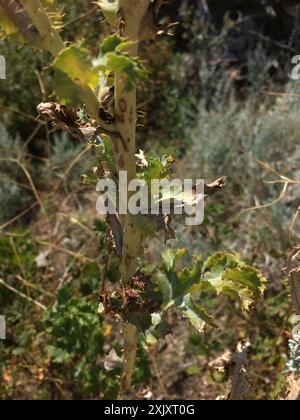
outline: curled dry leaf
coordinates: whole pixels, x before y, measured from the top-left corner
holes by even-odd
[[[110,227],[111,233],[115,247],[116,253],[119,258],[122,258],[123,238],[123,233],[121,224],[118,218],[115,214],[108,214],[106,218],[106,220]]]
[[[209,184],[205,184],[204,189],[204,194],[209,196],[213,195],[223,189],[226,185],[226,177],[222,177]]]
[[[171,226],[172,219],[170,215],[166,214],[153,215],[149,214],[149,215],[145,216],[154,224],[156,233],[163,232],[165,236],[165,242],[166,242],[171,239],[175,239],[176,237],[175,232]]]
[[[107,371],[111,371],[122,366],[122,360],[117,354],[115,349],[112,349],[109,353],[105,358],[104,363],[104,369]]]
[[[151,281],[150,277],[142,274],[140,269],[136,274],[131,278],[127,285],[123,285],[120,289],[112,292],[104,291],[99,295],[99,313],[102,315],[106,313],[111,315],[120,321],[138,324],[143,331],[151,326],[151,314],[156,312],[160,309],[162,302],[161,294],[155,290],[155,288]]]
[[[43,119],[52,123],[57,127],[62,129],[67,132],[74,137],[82,141],[91,142],[95,140],[97,136],[98,132],[97,128],[93,127],[88,124],[82,124],[79,119],[76,111],[73,107],[61,105],[53,102],[47,103],[42,103],[38,105],[37,109],[40,115]]]
[[[209,362],[209,367],[220,373],[225,373],[226,369],[226,366],[228,366],[230,362],[232,354],[227,348],[227,350],[225,350],[223,354],[214,359]]]

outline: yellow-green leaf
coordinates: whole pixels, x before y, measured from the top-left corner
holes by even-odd
[[[56,71],[55,81],[56,93],[62,104],[71,104],[74,106],[79,105],[82,100],[80,96],[82,89],[88,90],[89,89],[94,91],[99,82],[99,70],[95,67],[93,65],[86,50],[76,46],[72,46],[63,50],[58,56],[54,63],[54,67]]]
[[[110,25],[115,26],[116,24],[116,20],[118,3],[117,0],[98,0],[97,4],[98,4],[105,18]]]
[[[61,51],[54,63],[54,67],[59,70],[68,75],[69,78],[74,82],[84,87],[89,87],[94,89],[97,87],[99,80],[99,72],[97,68],[93,67],[91,60],[90,60],[88,51],[79,47],[75,46],[71,46]]]

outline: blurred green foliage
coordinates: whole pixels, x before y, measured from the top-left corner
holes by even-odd
[[[112,379],[105,375],[101,359],[104,355],[104,345],[103,328],[97,313],[97,306],[94,302],[90,302],[83,298],[72,296],[72,292],[66,285],[58,289],[56,305],[44,315],[45,331],[49,338],[46,349],[52,364],[54,373],[57,369],[59,375],[63,377],[65,382],[70,382],[74,388],[73,393],[85,397],[93,398],[98,396],[116,398],[118,389],[118,381],[115,376],[118,372],[111,373]]]

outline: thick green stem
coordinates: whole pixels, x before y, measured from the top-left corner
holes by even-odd
[[[124,364],[122,381],[121,386],[121,392],[125,392],[130,390],[135,364],[137,349],[137,329],[134,325],[127,323],[123,324],[124,348]]]
[[[58,55],[60,51],[64,48],[64,44],[58,32],[45,11],[42,4],[40,0],[21,0],[21,3],[28,14],[31,18],[33,23],[37,29],[41,39],[41,48],[42,48],[50,52],[54,57]]]
[[[115,147],[115,156],[119,171],[127,171],[128,183],[136,177],[136,162],[135,158],[136,148],[136,121],[137,117],[136,94],[136,89],[128,90],[128,81],[125,75],[115,74],[115,113],[117,130],[126,146]],[[117,21],[117,30],[119,35],[133,42],[128,49],[128,53],[135,58],[138,54],[138,45],[140,37],[142,23],[146,14],[150,4],[150,0],[119,0],[118,4]],[[123,246],[121,270],[123,286],[127,284],[137,270],[137,259],[141,252],[141,237],[136,225],[134,216],[128,214],[121,217],[121,221],[123,230]],[[123,324],[124,344],[124,372],[122,384],[123,391],[129,390],[131,386],[132,377],[134,370],[137,346],[137,330],[135,326],[130,324]]]

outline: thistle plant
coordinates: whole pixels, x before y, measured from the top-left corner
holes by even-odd
[[[115,32],[103,41],[97,57],[90,57],[90,53],[77,44],[66,44],[60,33],[63,22],[54,0],[0,0],[0,23],[6,36],[17,36],[21,42],[27,42],[37,49],[49,52],[53,57],[53,63],[57,102],[42,103],[38,105],[39,116],[84,142],[92,144],[98,157],[98,165],[92,174],[85,174],[84,182],[96,184],[105,177],[114,181],[119,189],[127,186],[120,186],[120,172],[127,172],[127,183],[136,178],[142,179],[149,185],[153,179],[171,179],[174,160],[169,156],[147,158],[143,152],[137,154],[136,145],[137,115],[137,89],[139,84],[148,82],[149,74],[139,56],[139,45],[141,41],[150,42],[160,33],[166,32],[167,28],[159,26],[156,21],[163,0],[99,0],[98,4],[109,24],[113,26]],[[252,304],[263,294],[266,280],[256,269],[243,262],[237,254],[219,253],[205,260],[201,257],[189,258],[187,251],[166,249],[163,255],[161,266],[155,273],[145,273],[142,268],[144,243],[159,232],[163,232],[166,242],[176,236],[170,225],[172,216],[161,212],[154,216],[117,213],[106,217],[120,262],[120,287],[113,292],[101,291],[99,313],[111,313],[122,325],[124,340],[124,365],[121,391],[131,390],[138,340],[146,347],[152,345],[169,331],[165,316],[168,311],[175,308],[201,333],[206,327],[217,328],[219,324],[201,304],[201,293],[224,294],[240,302],[243,310],[249,310]],[[203,187],[206,196],[222,190],[224,183],[223,178]]]

